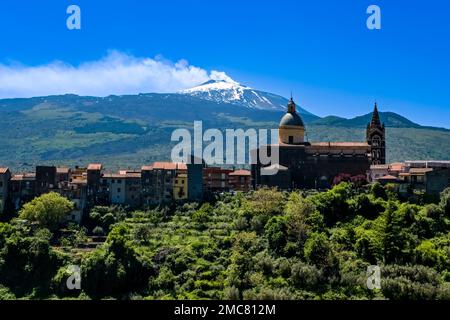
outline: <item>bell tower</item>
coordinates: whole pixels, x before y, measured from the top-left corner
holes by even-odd
[[[375,103],[374,111],[373,112],[371,122],[367,126],[366,136],[367,142],[371,148],[371,164],[373,165],[386,164],[386,155],[385,132],[385,125],[381,123],[379,115],[377,103]]]

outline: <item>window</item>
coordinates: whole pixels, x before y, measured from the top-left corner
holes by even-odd
[[[381,146],[381,140],[379,136],[374,136],[372,139],[372,146],[377,147]]]
[[[293,136],[289,136],[288,141],[289,139],[289,144],[293,144],[294,142],[294,137]]]
[[[122,183],[122,180],[117,180],[118,185],[119,184]]]
[[[117,188],[117,192],[120,193],[121,192],[121,188]]]

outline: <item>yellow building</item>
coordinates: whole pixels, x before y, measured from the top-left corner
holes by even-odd
[[[176,177],[174,183],[173,192],[173,196],[174,200],[187,200],[188,198],[188,181],[187,174],[185,173],[179,173]]]

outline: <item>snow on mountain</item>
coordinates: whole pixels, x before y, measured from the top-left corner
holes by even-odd
[[[220,103],[228,103],[242,106],[254,109],[276,111],[285,111],[288,100],[278,95],[253,89],[247,86],[242,85],[231,79],[221,80],[210,80],[198,86],[178,92],[180,93],[190,95],[195,97]],[[300,108],[299,109],[300,113],[312,115],[312,114]]]

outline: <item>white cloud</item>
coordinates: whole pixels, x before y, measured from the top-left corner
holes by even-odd
[[[213,70],[212,72],[211,70],[210,78],[213,80],[223,80],[227,82],[233,83],[237,83],[236,84],[238,83],[231,78],[224,72],[217,71]]]
[[[196,86],[211,79],[231,80],[225,73],[214,70],[210,72],[198,67],[190,65],[185,59],[174,63],[158,56],[154,58],[142,58],[129,55],[116,51],[111,51],[107,56],[99,60],[87,62],[75,66],[58,61],[43,65],[35,66],[26,66],[19,64],[0,64],[0,98],[25,97],[40,96],[70,93],[74,94],[100,96],[143,93],[150,92],[174,92]]]

